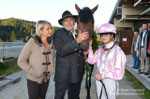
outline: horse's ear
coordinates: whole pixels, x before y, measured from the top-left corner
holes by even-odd
[[[75,6],[75,7],[78,13],[80,13],[80,9],[76,3]]]
[[[96,6],[91,10],[91,11],[93,15],[95,11],[96,11],[98,7],[98,5]]]

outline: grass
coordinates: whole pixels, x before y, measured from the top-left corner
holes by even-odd
[[[11,59],[6,59],[8,60],[2,63],[0,63],[0,76],[3,75],[8,75],[12,74],[21,70],[18,66],[17,63],[17,58],[9,58]]]
[[[150,99],[150,90],[149,90],[144,86],[143,85],[143,84],[136,79],[130,72],[126,70],[125,73],[126,75],[128,80],[132,82],[132,86],[136,89],[142,89],[143,90],[142,93],[144,93],[144,96],[143,94],[144,98],[145,99]],[[139,90],[140,93],[138,94],[141,94],[141,90],[140,92]]]

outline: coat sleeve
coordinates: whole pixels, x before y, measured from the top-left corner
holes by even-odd
[[[114,70],[115,71],[110,71],[102,75],[102,78],[109,78],[115,80],[121,80],[123,78],[125,70],[125,66],[127,59],[126,61],[126,56],[122,50],[120,49],[119,53],[117,53],[117,55],[115,57]]]
[[[90,45],[88,52],[89,50],[89,53],[87,61],[89,64],[96,64],[98,59],[98,48],[94,54],[93,53],[92,47]]]
[[[24,47],[21,52],[18,59],[18,63],[17,61],[19,67],[26,72],[29,72],[30,68],[30,67],[27,61],[31,53],[31,48],[32,44],[31,46],[32,40],[31,38]]]
[[[73,41],[69,42],[66,44],[63,39],[63,31],[61,34],[61,31],[56,30],[53,36],[53,42],[56,50],[59,55],[63,57],[75,52],[78,50],[80,50],[79,44],[75,41],[77,40],[71,40]]]

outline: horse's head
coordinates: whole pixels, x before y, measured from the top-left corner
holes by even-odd
[[[92,37],[94,26],[94,19],[93,15],[96,10],[97,10],[98,6],[98,5],[92,9],[91,9],[87,7],[82,8],[84,9],[80,9],[76,3],[75,6],[75,7],[79,15],[78,14],[77,27],[78,31],[81,30],[81,32],[88,32],[90,36],[89,40],[88,40],[83,42],[82,42],[81,46],[82,50],[87,50],[89,46],[88,47],[88,43],[89,41]]]

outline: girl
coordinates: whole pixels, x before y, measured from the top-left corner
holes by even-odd
[[[114,99],[118,96],[116,95],[118,88],[118,80],[121,80],[124,74],[124,70],[126,61],[126,57],[124,53],[120,47],[113,42],[114,37],[115,39],[116,30],[115,26],[111,24],[108,23],[101,25],[98,30],[97,34],[99,34],[101,38],[104,45],[99,47],[93,55],[92,47],[91,46],[92,42],[90,42],[89,53],[88,58],[87,60],[89,64],[96,64],[96,71],[97,73],[93,75],[96,80],[96,84],[98,99]]]
[[[36,35],[33,35],[32,37],[27,43],[23,49],[18,59],[18,64],[27,74],[27,84],[29,99],[45,99],[46,94],[49,83],[50,76],[53,74],[54,70],[54,66],[53,62],[54,58],[53,56],[54,52],[54,48],[51,36],[52,28],[51,24],[49,22],[45,21],[38,21],[36,25]],[[29,65],[27,61],[27,60],[29,59]]]

